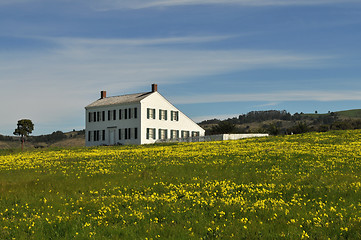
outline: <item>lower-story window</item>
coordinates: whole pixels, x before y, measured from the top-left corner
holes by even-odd
[[[167,139],[167,129],[159,129],[159,139],[164,139],[162,140]]]
[[[186,138],[190,137],[190,132],[188,131],[181,131],[181,136],[182,138]]]
[[[89,143],[91,141],[105,141],[105,130],[96,130],[94,131],[88,131],[88,139]]]
[[[146,139],[156,139],[156,134],[155,136],[156,132],[156,129],[154,128],[147,128],[146,137]]]
[[[101,131],[98,130],[94,131],[93,141],[94,140],[95,141],[99,141],[100,137],[99,138],[100,134],[100,132]]]
[[[201,134],[197,131],[192,131],[192,137],[196,137],[200,135]]]
[[[171,136],[169,136],[173,139],[179,138],[179,131],[177,130],[171,130]]]
[[[92,131],[88,131],[88,141],[90,142],[92,138]]]
[[[131,131],[131,128],[126,128],[122,130],[124,131],[124,139],[127,139],[125,140],[130,139],[131,139],[132,135],[131,135],[133,131]]]

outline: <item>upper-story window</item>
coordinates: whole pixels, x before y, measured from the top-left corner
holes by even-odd
[[[109,122],[111,120],[116,120],[116,110],[109,110],[108,113],[108,118]]]
[[[177,111],[171,111],[171,121],[178,121],[179,119],[179,112]]]
[[[155,109],[149,108],[147,108],[147,119],[154,119],[157,117],[155,116],[156,112]]]
[[[137,118],[137,108],[134,108],[134,113],[133,111],[134,115],[134,118]]]
[[[160,109],[159,112],[159,120],[167,120],[167,110],[164,110]]]
[[[101,112],[97,111],[99,112],[89,112],[88,115],[88,122],[98,122],[102,120],[102,117]]]

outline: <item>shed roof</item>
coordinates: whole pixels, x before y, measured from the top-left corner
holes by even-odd
[[[142,93],[130,94],[118,96],[111,97],[107,97],[102,99],[98,99],[98,100],[86,106],[85,108],[99,107],[102,106],[116,105],[121,104],[139,102],[153,93],[154,92],[144,92]]]

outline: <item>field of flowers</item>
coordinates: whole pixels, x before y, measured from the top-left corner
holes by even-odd
[[[361,239],[361,131],[357,130],[262,138],[257,138],[233,141],[160,145],[85,148],[39,150],[20,153],[0,152],[0,239],[209,239]]]

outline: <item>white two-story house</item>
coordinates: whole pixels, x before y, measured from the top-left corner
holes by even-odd
[[[101,91],[101,98],[85,107],[86,111],[86,146],[110,145],[121,144],[145,144],[154,143],[158,140],[184,138],[199,136],[204,136],[205,131],[193,121],[175,107],[158,92],[156,84],[152,84],[152,91],[148,92],[124,95],[121,96],[107,97],[105,91]]]

